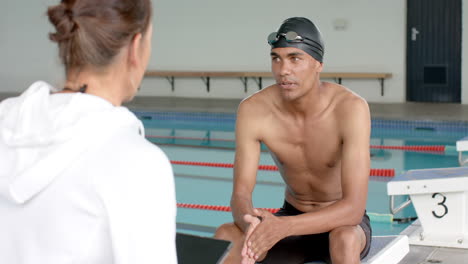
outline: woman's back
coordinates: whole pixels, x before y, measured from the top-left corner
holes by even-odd
[[[0,104],[0,229],[0,263],[18,264],[23,263],[176,263],[175,242],[175,218],[176,212],[173,176],[169,161],[162,151],[144,138],[144,130],[140,121],[127,109],[120,105],[134,96],[144,74],[151,51],[151,5],[149,0],[63,0],[61,4],[49,8],[48,15],[57,32],[50,35],[52,40],[58,43],[60,57],[65,67],[66,81],[63,88],[56,89],[43,82],[36,82],[19,97],[5,100]]]
[[[141,123],[134,115],[124,108],[114,106],[98,97],[84,94],[56,94],[49,97],[47,84],[37,82],[21,98],[9,99],[0,104],[0,116],[5,117],[1,123],[0,157],[8,157],[7,162],[2,162],[0,168],[2,181],[0,185],[0,234],[0,259],[2,263],[154,263],[164,260],[168,263],[175,263],[174,235],[175,231],[175,198],[171,166],[165,155],[156,147],[144,139]]]

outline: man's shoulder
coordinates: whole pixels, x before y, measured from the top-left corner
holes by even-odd
[[[240,109],[259,110],[260,111],[263,109],[267,109],[273,104],[275,91],[273,90],[275,89],[274,85],[271,86],[267,87],[251,95],[242,100],[239,106],[239,110]]]
[[[366,100],[362,97],[350,90],[345,87],[336,98],[335,106],[335,115],[340,124],[340,127],[346,127],[346,131],[350,126],[363,125],[370,124],[370,112],[369,107]]]
[[[357,94],[349,90],[350,91],[346,93],[342,100],[342,106],[345,108],[351,107],[368,108],[368,106],[367,102],[364,98]]]
[[[356,93],[349,89],[341,85],[333,84],[328,85],[335,85],[335,92],[334,99],[337,111],[346,113],[351,114],[350,109],[354,109],[356,108],[362,111],[368,111],[368,105],[366,100],[362,97]]]

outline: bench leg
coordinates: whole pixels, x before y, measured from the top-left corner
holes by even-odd
[[[380,83],[381,87],[381,96],[384,96],[384,78],[379,78]]]

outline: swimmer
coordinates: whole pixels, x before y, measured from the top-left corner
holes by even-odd
[[[236,145],[233,192],[231,199],[234,223],[224,224],[217,229],[215,237],[232,241],[234,245],[225,263],[247,264],[256,263],[301,263],[318,260],[335,263],[359,263],[369,252],[371,240],[371,229],[368,217],[365,212],[370,165],[370,115],[368,106],[365,100],[342,85],[320,81],[320,74],[322,70],[325,47],[320,31],[309,19],[298,17],[286,19],[278,30],[269,35],[268,42],[271,47],[271,67],[276,83],[243,100],[238,109],[236,127]],[[252,195],[255,185],[261,142],[267,146],[286,185],[284,203],[281,209],[274,214],[253,207]]]

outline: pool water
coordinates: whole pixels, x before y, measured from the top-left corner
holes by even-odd
[[[145,124],[147,138],[161,147],[170,160],[199,162],[234,163],[234,136],[235,114],[217,113],[150,112],[134,112]],[[455,141],[468,135],[468,124],[459,122],[404,121],[393,120],[372,120],[371,146],[399,146],[440,145],[446,147],[444,152],[422,152],[371,148],[371,169],[394,169],[396,174],[412,169],[451,167],[459,166],[455,145]],[[173,165],[178,203],[229,206],[232,187],[232,168],[224,168],[201,166]],[[399,233],[412,222],[391,221],[388,197],[385,184],[392,178],[386,177],[371,177],[368,193],[367,211],[371,214],[371,222],[374,235],[390,235]],[[179,208],[177,217],[178,231],[200,235],[211,236],[216,227],[226,222],[232,222],[231,212]],[[284,184],[277,171],[258,171],[257,184],[253,194],[254,207],[277,208],[282,205],[284,196]],[[416,215],[413,207],[409,206],[394,216],[395,220],[415,219]],[[272,158],[263,146],[260,161],[261,165],[274,165]],[[396,203],[404,201],[407,197],[397,197]]]

